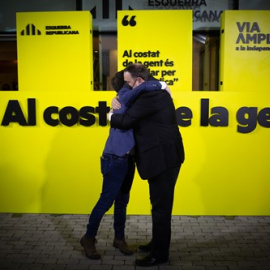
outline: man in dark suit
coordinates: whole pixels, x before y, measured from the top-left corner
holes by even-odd
[[[152,240],[148,245],[140,246],[140,249],[151,252],[149,255],[141,259],[137,259],[135,263],[138,266],[152,266],[168,261],[171,236],[171,218],[174,194],[174,189],[181,165],[184,160],[184,149],[180,132],[176,120],[175,108],[171,97],[167,91],[161,90],[156,91],[142,91],[124,114],[112,114],[110,117],[111,123],[111,127],[125,129],[133,128],[135,139],[135,158],[139,174],[142,179],[148,179],[150,195],[150,199],[152,207]],[[146,67],[140,64],[132,64],[125,69],[124,74],[124,80],[133,88],[134,88],[149,79],[149,72]]]

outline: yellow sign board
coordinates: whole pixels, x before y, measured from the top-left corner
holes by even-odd
[[[117,25],[118,27],[118,70],[124,69],[129,63],[140,62],[147,66],[154,77],[158,79],[166,82],[173,91],[192,91],[192,10],[148,11],[124,11],[118,11]]]
[[[220,90],[227,91],[269,91],[270,89],[269,83],[267,79],[270,73],[270,19],[270,11],[246,11],[225,11],[221,16],[221,43],[220,66]]]
[[[68,96],[61,92],[19,92],[0,92],[0,212],[43,213],[62,213],[89,214],[99,197],[102,186],[102,175],[100,169],[100,159],[109,131],[109,124],[106,119],[112,99],[115,95],[114,91],[70,92]],[[179,127],[182,134],[186,153],[186,159],[182,167],[176,187],[173,215],[270,215],[270,209],[270,177],[269,108],[270,93],[224,92],[199,92],[175,92],[174,99]],[[137,173],[131,192],[131,198],[128,207],[128,214],[150,214],[149,191],[147,181],[141,180]],[[114,213],[112,208],[109,213]]]
[[[35,88],[26,73],[21,69],[21,80],[25,79],[22,91],[0,92],[0,212],[89,214],[99,197],[102,186],[102,175],[100,169],[100,159],[110,128],[107,116],[115,91],[88,91],[90,86],[81,84],[81,92],[74,88],[66,94],[66,85],[60,84],[57,89],[50,86]],[[269,134],[270,130],[270,92],[264,91],[261,84],[255,91],[244,91],[242,86],[231,88],[219,92],[183,91],[182,85],[174,88],[173,99],[175,105],[178,124],[182,134],[186,155],[176,186],[173,215],[270,215],[270,168],[269,164],[270,156]],[[120,34],[121,65],[126,61],[137,60],[132,55],[139,57],[143,62],[156,58],[163,64],[164,55],[174,61],[177,76],[181,75],[178,65],[185,68],[192,63],[180,62],[175,53],[169,54],[172,43],[155,43],[156,31],[152,43],[143,31],[144,45],[139,36],[142,31],[134,32],[136,27],[129,32],[122,24]],[[127,214],[151,214],[148,183],[140,179],[136,172]],[[146,18],[148,13],[138,11],[127,17],[120,14],[119,21],[137,21],[139,28],[141,20]],[[51,78],[51,72],[48,67],[43,69],[40,61],[36,61],[35,76]],[[33,69],[33,55],[21,57],[21,67]],[[146,26],[159,22],[150,10]],[[129,40],[135,33],[138,40],[138,48],[133,47]],[[37,21],[32,21],[30,16],[26,21],[36,26],[35,30],[42,30]],[[59,48],[63,46],[63,41],[56,38],[54,45]],[[78,83],[77,77],[70,77],[71,85]],[[51,58],[51,65],[58,65],[56,58]],[[75,58],[70,58],[71,65],[79,63]],[[22,39],[29,29],[23,26]],[[75,54],[77,47],[69,50],[71,55]],[[163,19],[171,16],[165,10]],[[59,66],[57,71],[64,76]],[[32,65],[25,63],[29,59]],[[173,10],[171,17],[176,16]],[[113,208],[108,212],[113,214]]]
[[[68,12],[29,12],[17,13],[17,42],[18,64],[18,82],[20,91],[88,91],[93,89],[93,84],[92,49],[92,18],[90,12],[86,11],[72,11]]]

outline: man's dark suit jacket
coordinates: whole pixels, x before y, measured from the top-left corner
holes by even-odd
[[[111,118],[111,127],[125,129],[133,129],[136,143],[135,150],[135,157],[138,171],[142,179],[149,179],[163,172],[172,167],[179,166],[184,160],[184,149],[180,132],[176,120],[175,108],[172,100],[169,94],[164,90],[158,90],[156,91],[144,91],[136,98],[127,111],[123,114],[113,114]]]

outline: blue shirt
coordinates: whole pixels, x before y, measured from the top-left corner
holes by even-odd
[[[123,156],[129,152],[135,145],[134,135],[132,129],[127,130],[123,130],[115,128],[110,128],[108,139],[107,139],[103,153],[106,154],[113,154],[119,156]],[[121,108],[118,110],[114,110],[113,113],[121,114],[124,113],[137,96],[143,91],[147,91],[160,90],[162,87],[159,81],[153,80],[155,81],[147,81],[141,84],[135,88],[131,89],[127,87],[123,87],[118,93],[119,97],[119,101],[121,104]]]

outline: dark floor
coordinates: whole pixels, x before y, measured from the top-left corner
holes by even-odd
[[[148,241],[151,237],[151,216],[128,216],[126,229],[127,241],[134,249],[134,255],[128,256],[123,255],[112,246],[113,236],[113,215],[107,215],[103,218],[98,237],[97,249],[102,255],[102,260],[90,260],[85,257],[79,242],[80,237],[84,234],[88,216],[82,215],[16,214],[1,213],[0,218],[0,269],[69,269],[124,270],[156,269],[165,270],[186,270],[190,269],[199,270],[236,270],[240,269],[247,270],[254,269],[263,270],[270,269],[270,216],[260,217],[239,216],[235,217],[207,216],[192,217],[188,216],[173,216],[172,223],[172,237],[169,263],[149,268],[135,267],[134,262],[136,258],[145,255],[137,250],[137,246]]]

